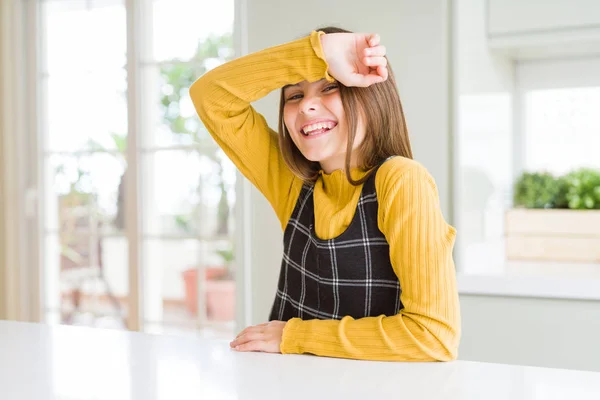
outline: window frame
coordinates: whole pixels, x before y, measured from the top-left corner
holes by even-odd
[[[43,160],[48,154],[41,128],[44,122],[39,81],[43,56],[42,47],[39,41],[41,22],[40,8],[42,0],[21,0],[16,2],[10,14],[16,22],[12,28],[18,40],[10,48],[16,55],[12,72],[23,70],[27,71],[15,84],[12,94],[23,93],[14,106],[19,108],[10,122],[19,125],[17,131],[22,133],[20,142],[14,144],[22,156],[10,159],[3,174],[15,171],[15,185],[10,189],[16,200],[2,208],[5,215],[10,208],[15,218],[5,225],[5,219],[0,219],[0,226],[7,232],[18,228],[20,234],[11,241],[3,242],[4,247],[16,242],[18,248],[0,261],[0,279],[0,286],[15,289],[7,292],[0,304],[0,314],[5,309],[5,314],[11,319],[41,322],[46,318],[44,284],[46,278],[43,261],[45,233],[43,229],[44,216],[42,198],[47,189],[44,185]],[[144,292],[142,261],[142,243],[145,237],[141,228],[142,215],[140,198],[142,157],[148,150],[140,147],[140,128],[144,123],[141,96],[141,72],[147,61],[142,60],[144,29],[152,29],[152,14],[144,11],[144,5],[151,5],[151,1],[139,0],[123,0],[126,14],[127,50],[127,71],[128,143],[126,155],[128,164],[126,180],[135,183],[127,185],[125,206],[128,229],[124,232],[128,242],[128,277],[129,281],[127,330],[144,331],[144,298],[149,294]],[[247,245],[250,202],[250,184],[236,171],[236,203],[233,211],[236,223],[233,234],[236,248],[234,267],[236,271],[236,326],[242,326],[248,319],[251,308],[245,287],[245,276],[249,276],[249,249]],[[247,44],[244,38],[246,7],[245,0],[234,0],[233,36],[234,57],[246,53]],[[200,295],[196,326],[200,329],[208,325],[204,311],[203,296]],[[35,105],[25,104],[25,98],[36,98]],[[3,112],[12,111],[1,103]],[[10,265],[19,265],[22,267],[6,269]],[[173,149],[165,145],[164,150]],[[26,109],[28,118],[23,117]],[[200,289],[203,281],[199,278]],[[8,119],[2,130],[8,125]]]

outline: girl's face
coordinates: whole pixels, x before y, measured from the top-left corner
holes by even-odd
[[[283,94],[285,100],[283,113],[284,121],[291,138],[304,157],[311,161],[318,162],[326,174],[344,168],[348,136],[348,129],[338,84],[324,79],[313,83],[305,81],[285,87]],[[361,144],[365,135],[365,130],[363,124],[359,124],[353,146],[353,150]],[[354,150],[351,166],[357,166]]]

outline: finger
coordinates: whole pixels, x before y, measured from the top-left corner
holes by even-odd
[[[367,75],[357,74],[354,75],[352,81],[352,86],[361,87],[367,87],[377,83],[383,82],[384,80],[380,75],[371,73]]]
[[[253,327],[253,326],[245,329],[239,333],[238,334],[235,338],[235,340],[239,339],[240,338],[245,335],[246,335],[251,332],[256,332],[256,328]]]
[[[264,329],[266,324],[260,324],[262,325],[251,326],[246,328],[239,333],[236,338],[246,334],[250,332],[262,332]]]
[[[386,54],[386,50],[385,46],[381,45],[378,45],[374,47],[365,48],[364,51],[365,56],[385,56]]]
[[[377,74],[381,77],[383,81],[387,80],[388,76],[388,70],[386,66],[378,66],[377,69]]]
[[[380,37],[379,34],[372,34],[368,36],[367,41],[371,47],[373,47],[379,45],[380,41]]]
[[[248,333],[243,335],[237,338],[232,342],[230,343],[231,347],[235,347],[242,344],[246,343],[250,341],[259,340],[264,340],[264,336],[266,336],[262,333],[256,332],[250,332]]]
[[[365,57],[363,61],[365,65],[366,65],[370,67],[387,66],[387,59],[384,57]]]
[[[240,332],[238,334],[236,337],[236,339],[245,334],[253,327],[248,327],[244,329]]]
[[[266,351],[267,346],[266,342],[261,340],[256,340],[258,341],[253,341],[240,345],[236,346],[234,350],[242,352],[261,351]]]

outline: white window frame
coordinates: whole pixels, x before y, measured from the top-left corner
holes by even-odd
[[[34,0],[0,1],[3,8],[2,33],[10,31],[18,41],[7,40],[12,36],[2,34],[0,76],[3,82],[15,82],[13,87],[4,86],[0,100],[0,115],[15,116],[2,119],[2,150],[0,154],[0,170],[4,181],[0,193],[12,195],[0,207],[0,233],[13,233],[0,245],[0,250],[11,249],[0,260],[0,290],[3,294],[0,304],[0,317],[16,320],[39,322],[45,318],[43,287],[42,257],[44,242],[41,222],[43,217],[41,201],[37,201],[38,193],[44,193],[40,151],[43,147],[39,128],[42,124],[39,104],[25,103],[25,99],[39,99],[37,84],[40,63],[38,57],[39,0]],[[140,156],[143,151],[137,148],[141,123],[140,95],[141,89],[140,75],[143,20],[142,0],[124,0],[127,18],[128,130],[128,157],[127,181],[136,183],[127,187],[126,202],[129,278],[127,328],[136,332],[144,329],[141,257],[142,241],[140,208]],[[250,218],[250,184],[238,171],[236,185],[235,227],[236,255],[236,326],[245,326],[250,317],[251,304],[248,291],[250,261],[249,228]],[[234,49],[236,57],[247,53],[246,33],[246,0],[235,0]],[[199,295],[199,312],[204,311],[203,296]],[[197,327],[202,329],[205,317],[199,315]],[[15,71],[27,71],[21,77]],[[18,93],[17,101],[8,102]],[[16,22],[4,25],[6,19]]]

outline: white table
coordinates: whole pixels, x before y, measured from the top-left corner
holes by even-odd
[[[237,353],[229,349],[227,342],[188,337],[173,337],[79,327],[51,326],[0,321],[0,400],[73,400],[78,399],[143,400],[296,399],[310,400],[333,399],[452,399],[495,400],[600,399],[600,373],[459,361],[447,363],[392,363],[331,359],[312,356],[297,356],[254,353]]]

